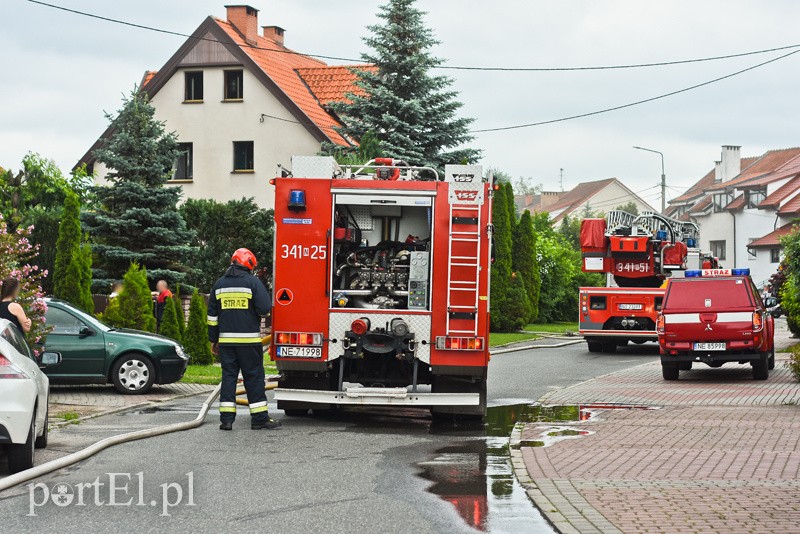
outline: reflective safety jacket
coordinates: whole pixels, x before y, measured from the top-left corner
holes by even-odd
[[[215,283],[209,296],[207,324],[210,342],[224,344],[248,344],[261,345],[261,317],[267,314],[271,308],[271,297],[262,282],[243,267],[235,264],[230,266],[224,275]]]

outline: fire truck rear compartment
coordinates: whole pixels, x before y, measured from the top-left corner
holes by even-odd
[[[337,198],[334,210],[334,237],[331,302],[331,308],[388,309],[408,309],[429,310],[430,287],[432,202],[430,197],[388,196],[377,198],[373,196],[344,195],[344,199]]]

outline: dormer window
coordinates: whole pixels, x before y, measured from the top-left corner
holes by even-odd
[[[759,204],[765,200],[767,195],[766,193],[766,189],[762,188],[763,189],[756,189],[750,190],[746,192],[747,200],[747,208],[757,208]]]
[[[733,192],[721,192],[713,194],[713,212],[716,213],[724,211],[727,206],[733,199]]]

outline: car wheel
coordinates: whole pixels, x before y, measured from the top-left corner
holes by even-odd
[[[753,378],[756,380],[767,380],[769,373],[769,365],[768,358],[765,354],[757,360],[752,362],[752,368]]]
[[[35,414],[34,412],[30,426],[26,442],[23,444],[14,444],[8,446],[8,459],[9,471],[13,474],[33,467],[35,454],[34,450],[35,434]]]
[[[679,376],[680,369],[678,363],[662,363],[662,375],[664,380],[671,381],[678,380]]]
[[[772,371],[775,367],[775,351],[774,346],[773,348],[768,359],[768,369]]]
[[[611,354],[616,352],[617,350],[617,342],[613,341],[612,342],[604,343],[603,346],[603,352]]]
[[[588,341],[587,343],[588,347],[588,351],[591,353],[598,353],[602,352],[603,348],[603,346],[600,342],[592,341]]]
[[[132,354],[121,357],[115,364],[112,371],[112,379],[115,386],[118,391],[124,394],[143,394],[149,391],[154,383],[155,377],[153,365],[147,357],[137,354]]]
[[[688,361],[686,362],[680,362],[679,365],[679,370],[684,371],[688,371],[692,369],[692,363],[694,362]]]
[[[49,403],[46,411],[45,418],[44,427],[41,436],[35,438],[35,447],[39,449],[43,449],[47,447],[48,442],[49,424]],[[49,401],[49,394],[48,396],[48,403]]]

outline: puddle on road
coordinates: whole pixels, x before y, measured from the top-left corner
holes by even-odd
[[[455,442],[448,446],[438,449],[432,459],[417,464],[421,470],[420,477],[433,482],[428,491],[451,504],[465,523],[478,531],[492,533],[553,532],[552,528],[529,499],[525,491],[514,476],[510,456],[509,436],[517,423],[524,422],[563,423],[585,421],[591,417],[591,412],[579,406],[541,406],[528,404],[488,407],[486,423],[481,433],[483,438]],[[551,441],[582,435],[584,431],[555,426],[548,431],[555,434],[540,440],[529,440],[521,443],[524,447],[546,446]]]

